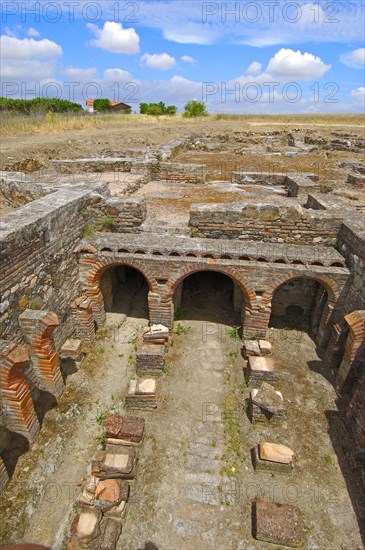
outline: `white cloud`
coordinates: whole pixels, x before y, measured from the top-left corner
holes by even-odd
[[[251,63],[246,72],[247,75],[255,75],[261,72],[262,68],[262,64],[260,62],[254,61],[255,62]]]
[[[148,66],[146,67],[162,70],[168,70],[172,68],[177,64],[175,58],[166,53],[156,54],[152,54],[146,53],[141,57],[141,61],[143,65]]]
[[[50,58],[62,55],[62,48],[54,42],[47,39],[37,40],[30,38],[19,39],[13,36],[8,36],[2,35],[0,38],[0,47],[3,58],[14,59]]]
[[[40,32],[34,28],[32,27],[30,27],[27,32],[28,35],[32,37],[36,37],[40,36]]]
[[[43,79],[52,79],[55,73],[55,63],[51,61],[47,62],[34,59],[35,60],[8,59],[10,60],[4,59],[1,65],[3,83],[5,78],[6,79],[30,81],[37,81]]]
[[[192,57],[187,55],[184,55],[180,58],[182,62],[187,63],[193,64],[197,63],[197,61],[196,59]]]
[[[94,81],[97,76],[97,69],[93,68],[83,69],[70,66],[63,70],[63,74],[68,77],[74,81]]]
[[[360,69],[364,67],[365,63],[365,48],[361,48],[345,53],[340,56],[340,58],[341,62],[348,66],[352,68],[358,68]]]
[[[309,80],[322,77],[331,67],[331,65],[326,65],[319,57],[307,52],[303,54],[298,50],[296,52],[290,49],[281,48],[270,60],[267,69],[269,73],[276,76],[291,77],[303,80]]]
[[[360,105],[365,104],[365,87],[360,87],[356,89],[351,91],[350,95],[354,100],[357,103],[362,104]]]
[[[99,29],[97,25],[90,23],[86,26],[96,35],[96,39],[91,40],[91,45],[101,48],[114,53],[134,54],[139,52],[139,45],[140,39],[134,28],[124,29],[123,28],[121,23],[106,21],[102,29]]]
[[[127,71],[117,68],[109,69],[105,70],[104,75],[104,80],[108,81],[119,82],[129,82],[133,80],[133,78],[132,74]]]

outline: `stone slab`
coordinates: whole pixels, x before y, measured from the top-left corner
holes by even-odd
[[[275,544],[298,548],[302,547],[305,541],[305,534],[302,513],[300,509],[294,506],[261,500],[257,500],[253,505],[253,536],[258,540]]]
[[[251,399],[254,404],[272,414],[275,414],[284,411],[283,398],[281,393],[275,390],[273,386],[264,382],[260,389],[254,389],[251,393]]]
[[[138,383],[135,391],[136,395],[148,395],[155,394],[156,392],[156,381],[153,379],[144,379],[138,382]]]
[[[279,444],[272,443],[268,442],[259,442],[259,453],[260,459],[277,463],[288,464],[292,463],[295,453],[289,447]]]
[[[255,373],[275,373],[275,362],[273,358],[266,357],[262,357],[250,356],[248,359],[248,367],[250,372]]]

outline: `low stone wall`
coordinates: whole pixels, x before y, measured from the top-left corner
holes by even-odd
[[[161,180],[176,181],[180,181],[192,183],[204,183],[206,175],[206,166],[203,164],[188,164],[176,163],[160,162],[158,167],[158,171],[157,178]]]
[[[336,238],[341,222],[325,212],[308,212],[298,204],[288,202],[279,204],[277,200],[271,203],[247,203],[200,205],[192,205],[190,212],[190,219],[189,224],[193,231],[194,236],[208,238],[248,239],[250,240],[268,242],[314,244],[320,242],[330,244]]]

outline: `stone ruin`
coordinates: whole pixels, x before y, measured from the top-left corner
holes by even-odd
[[[364,206],[355,206],[346,198],[348,189],[364,193],[365,183],[361,166],[344,166],[350,173],[342,185],[344,196],[321,192],[321,183],[315,174],[277,173],[233,171],[225,187],[243,192],[240,202],[192,204],[185,225],[156,226],[148,218],[148,201],[136,192],[152,181],[163,187],[167,181],[204,187],[209,184],[209,165],[173,161],[177,152],[188,153],[197,138],[188,137],[155,150],[147,160],[134,156],[53,161],[51,172],[34,181],[20,173],[3,172],[1,176],[1,198],[10,209],[1,220],[0,423],[0,493],[5,491],[11,476],[6,465],[13,434],[22,434],[31,445],[41,428],[37,412],[44,391],[58,401],[67,383],[67,374],[77,368],[105,321],[117,280],[127,280],[130,271],[140,273],[146,282],[150,324],[163,326],[153,334],[147,328],[137,344],[137,377],[131,381],[125,405],[129,408],[156,408],[158,399],[154,377],[163,374],[167,340],[180,305],[183,282],[192,274],[210,271],[226,275],[233,281],[235,310],[240,314],[244,341],[242,354],[247,361],[245,376],[251,387],[249,414],[253,422],[281,420],[285,417],[285,396],[274,389],[278,378],[266,337],[271,321],[290,325],[291,319],[301,317],[324,352],[327,366],[337,372],[337,386],[344,434],[340,444],[351,468],[357,472],[365,492],[365,252]],[[79,498],[90,511],[79,513],[71,529],[76,546],[92,547],[96,540],[117,540],[121,530],[112,513],[122,516],[128,498],[126,480],[134,478],[137,466],[137,453],[133,443],[127,447],[119,444],[121,430],[108,418],[106,448],[98,453],[92,465],[92,475]],[[297,547],[305,539],[301,511],[294,507],[258,500],[253,505],[253,534],[258,540]],[[295,450],[262,441],[253,450],[254,468],[292,471]],[[118,176],[118,192],[112,192],[113,184],[101,177],[111,173]],[[116,501],[103,500],[103,495],[118,494]],[[349,150],[347,144],[335,142],[331,145]]]

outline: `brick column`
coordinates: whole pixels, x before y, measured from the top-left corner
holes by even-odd
[[[39,431],[40,427],[35,411],[27,379],[23,371],[29,360],[29,355],[27,351],[24,347],[14,344],[6,342],[0,346],[0,388],[6,421],[6,427],[10,430],[23,435],[31,442]]]
[[[30,349],[30,353],[32,360],[32,365],[35,371],[38,383],[41,389],[49,392],[57,397],[62,393],[64,385],[61,373],[59,360],[54,341],[53,333],[59,322],[57,315],[52,312],[28,310],[23,312],[19,317],[19,321]]]
[[[9,476],[5,467],[5,465],[3,461],[0,456],[0,495],[3,493],[6,487],[9,482]]]
[[[106,319],[106,315],[103,296],[101,292],[98,288],[93,288],[91,289],[86,289],[85,294],[91,301],[91,307],[93,312],[93,316],[98,328],[99,328],[104,324]]]
[[[95,331],[94,318],[93,314],[92,303],[90,299],[85,296],[76,299],[71,305],[71,311],[76,334],[77,338],[78,338],[86,342],[90,342],[94,341],[96,336]]]
[[[262,303],[261,298],[262,297],[258,297],[258,306],[253,310],[247,308],[243,309],[243,316],[242,320],[243,332],[243,336],[245,339],[258,338],[256,337],[265,338],[268,330],[271,313],[271,303],[266,305]]]
[[[149,292],[148,297],[148,303],[150,320],[151,324],[162,324],[170,329],[172,328],[174,319],[174,308],[173,304],[172,299],[164,302],[161,301],[161,296],[157,293]]]
[[[349,332],[346,343],[344,355],[338,372],[337,381],[338,386],[343,386],[351,371],[353,376],[356,376],[356,371],[365,361],[364,357],[365,335],[365,310],[360,311],[355,311],[345,316],[345,320],[349,327]]]

